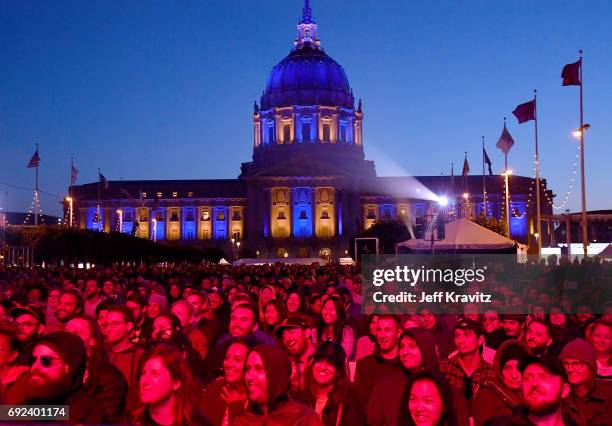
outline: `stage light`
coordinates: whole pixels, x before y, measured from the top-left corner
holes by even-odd
[[[442,196],[438,198],[438,204],[443,207],[448,205],[448,201],[449,201],[447,197],[446,196]]]

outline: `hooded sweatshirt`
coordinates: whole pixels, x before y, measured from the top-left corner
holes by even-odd
[[[394,426],[398,425],[398,416],[402,393],[410,376],[411,372],[406,369],[402,366],[402,373],[388,373],[379,378],[376,383],[371,394],[367,408],[367,414],[368,424],[373,426],[384,425]],[[435,344],[431,338],[430,333],[422,329],[416,328],[411,328],[404,331],[398,342],[398,346],[405,336],[410,336],[415,342],[420,350],[423,362],[424,370],[431,372],[439,373],[439,368],[436,353]]]
[[[322,426],[322,422],[314,411],[304,405],[288,399],[287,393],[289,389],[291,366],[288,356],[283,350],[277,347],[265,344],[259,344],[250,351],[259,355],[263,362],[266,373],[268,400],[267,414],[257,405],[251,402],[247,402],[245,413],[237,417],[234,426],[279,426],[284,425],[307,426]]]
[[[495,416],[512,414],[514,409],[520,404],[521,400],[520,390],[512,390],[505,385],[502,378],[502,370],[505,363],[509,360],[515,359],[519,361],[527,355],[527,350],[518,340],[512,339],[501,344],[496,353],[494,360],[494,366],[495,378],[485,380],[480,386],[474,398],[473,405],[476,409],[473,410],[474,422],[474,426],[481,426],[490,418]]]

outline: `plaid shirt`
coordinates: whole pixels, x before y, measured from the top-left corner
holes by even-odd
[[[450,385],[462,391],[468,401],[475,394],[481,384],[486,380],[495,378],[494,368],[489,364],[480,355],[480,363],[470,378],[467,376],[459,362],[459,356],[454,357],[449,359],[445,359],[440,362],[440,370],[446,377]],[[471,389],[467,389],[467,385],[471,385]]]

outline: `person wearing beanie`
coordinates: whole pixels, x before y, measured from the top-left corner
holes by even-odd
[[[83,423],[83,415],[96,408],[96,402],[85,393],[83,385],[87,359],[86,349],[80,337],[74,334],[62,331],[49,334],[39,339],[33,346],[30,355],[30,365],[29,370],[20,376],[3,397],[2,404],[15,405],[70,405],[70,423],[75,424]]]
[[[527,350],[518,340],[512,339],[506,341],[499,346],[494,359],[494,368],[495,376],[486,380],[480,385],[474,398],[473,406],[479,408],[474,411],[474,426],[481,426],[491,417],[499,415],[510,415],[521,402],[521,395],[522,377],[518,367],[520,363],[528,354]]]
[[[151,321],[161,314],[168,312],[168,301],[166,297],[157,293],[153,293],[148,297],[147,313],[148,319],[149,317]]]
[[[306,389],[294,396],[296,400],[303,403],[314,410],[326,426],[355,425],[360,423],[364,417],[356,398],[355,392],[349,381],[346,359],[346,355],[342,346],[334,342],[323,342],[311,357],[306,373]]]
[[[559,358],[563,363],[566,370],[571,388],[571,392],[564,402],[565,408],[580,426],[595,425],[612,425],[612,385],[596,380],[597,366],[597,354],[594,348],[585,340],[581,338],[576,338],[564,347]]]
[[[315,412],[304,405],[289,399],[287,394],[289,387],[291,368],[290,362],[286,353],[278,347],[266,344],[259,344],[250,350],[245,363],[244,381],[248,399],[245,412],[235,419],[234,426],[292,425],[299,426],[322,426],[323,424]]]

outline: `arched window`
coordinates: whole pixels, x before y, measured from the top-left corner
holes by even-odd
[[[275,143],[274,122],[273,120],[268,120],[267,127],[267,135],[266,139],[268,144],[270,144]]]

